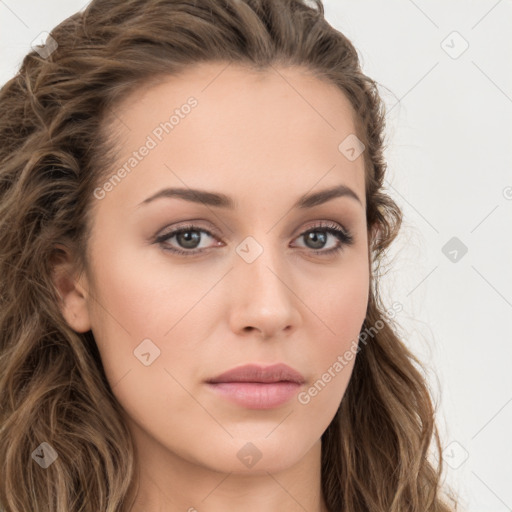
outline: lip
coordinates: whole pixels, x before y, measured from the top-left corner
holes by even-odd
[[[206,381],[207,386],[222,397],[243,407],[251,409],[269,409],[281,406],[287,402],[294,396],[305,381],[304,377],[296,370],[285,364],[280,363],[269,366],[263,366],[252,364],[237,367],[227,371],[218,376]]]

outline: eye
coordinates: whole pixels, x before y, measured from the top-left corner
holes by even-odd
[[[196,225],[189,224],[178,228],[157,237],[154,242],[160,244],[164,250],[179,255],[192,256],[205,251],[215,246],[222,246],[222,242],[208,246],[206,238],[217,239],[211,232]],[[303,238],[307,245],[301,247],[309,248],[314,254],[325,256],[333,254],[354,243],[353,236],[346,230],[340,228],[337,224],[329,222],[324,222],[309,229],[301,234],[296,240]],[[324,247],[327,243],[330,237],[333,239],[330,247],[326,249]],[[175,244],[179,244],[177,248]]]
[[[311,248],[313,253],[324,256],[333,254],[341,250],[346,246],[353,245],[354,241],[353,236],[345,229],[341,229],[337,224],[329,222],[324,222],[307,230],[298,237],[298,239],[303,238],[308,245],[306,245],[307,248]],[[326,249],[325,246],[329,238],[329,237],[334,238],[332,246]]]
[[[206,234],[209,238],[214,238],[213,234],[207,230],[198,227],[194,225],[187,225],[171,231],[156,238],[155,243],[158,243],[163,246],[164,250],[177,254],[186,255],[192,255],[203,251],[206,247],[200,247],[203,236],[200,234]],[[181,247],[168,247],[169,242],[173,239],[176,239],[176,244],[177,242]]]

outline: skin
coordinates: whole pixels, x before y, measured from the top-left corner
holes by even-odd
[[[92,200],[93,228],[88,247],[89,271],[67,281],[64,271],[57,280],[65,319],[76,332],[93,331],[110,385],[123,408],[140,457],[139,499],[131,511],[327,511],[320,490],[321,437],[333,418],[345,392],[355,360],[351,360],[306,405],[294,397],[284,405],[268,410],[248,409],[232,403],[208,389],[204,381],[234,367],[250,363],[267,365],[282,361],[302,373],[306,380],[300,391],[307,391],[358,338],[368,303],[369,276],[363,156],[351,162],[337,148],[342,140],[356,132],[350,102],[337,88],[296,67],[271,69],[262,73],[223,63],[208,63],[192,68],[179,77],[167,77],[152,87],[137,91],[117,107],[118,120],[111,128],[119,134],[117,170],[171,112],[193,95],[199,103],[105,198]],[[195,188],[227,194],[237,203],[234,211],[173,198],[161,198],[142,206],[138,204],[164,187]],[[200,248],[208,248],[200,255],[184,256],[165,252],[165,247],[194,251],[177,237],[155,244],[155,237],[183,224],[185,220],[213,234],[200,233]],[[327,238],[323,246],[310,243],[304,233],[325,220],[349,231],[355,240],[338,252],[326,257],[312,252],[339,245],[338,238],[319,229]],[[308,209],[290,209],[300,196],[342,184],[351,188],[361,201],[344,195]],[[252,263],[245,261],[235,250],[250,235],[264,250]],[[161,351],[149,366],[143,365],[133,352],[147,338]],[[260,451],[261,459],[249,469],[236,454],[249,441]],[[71,258],[62,268],[73,268]]]

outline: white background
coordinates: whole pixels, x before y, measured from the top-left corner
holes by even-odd
[[[438,410],[438,420],[445,449],[446,480],[460,493],[462,509],[471,512],[502,512],[512,510],[512,373],[509,369],[512,362],[512,155],[512,46],[510,38],[512,23],[512,2],[508,0],[457,1],[367,0],[325,0],[326,17],[333,26],[347,35],[359,51],[364,72],[379,82],[388,111],[388,191],[403,209],[405,223],[393,250],[384,283],[384,298],[404,304],[398,319],[408,345],[423,360]],[[12,77],[33,40],[43,31],[49,31],[60,21],[85,6],[84,0],[0,0],[0,84]],[[454,236],[456,245],[444,247]],[[468,248],[462,255],[462,244]]]

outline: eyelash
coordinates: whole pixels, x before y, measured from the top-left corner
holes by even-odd
[[[353,237],[348,230],[341,229],[335,224],[328,222],[324,222],[301,233],[298,238],[302,237],[312,232],[326,232],[336,237],[340,243],[336,247],[326,250],[321,250],[309,249],[314,254],[324,256],[328,256],[341,251],[344,247],[353,245],[354,241]],[[216,236],[209,231],[192,224],[190,224],[178,228],[165,234],[158,236],[154,242],[162,246],[163,250],[177,255],[192,256],[201,253],[210,249],[196,249],[186,250],[166,247],[164,243],[174,237],[185,232],[193,231],[205,233],[214,238]]]

